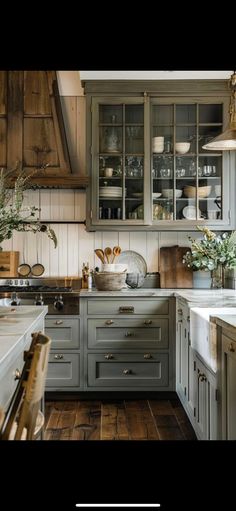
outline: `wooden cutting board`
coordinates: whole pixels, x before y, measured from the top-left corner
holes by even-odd
[[[181,247],[177,245],[170,247],[160,247],[160,288],[193,288],[193,275],[192,269],[183,264],[182,260],[184,255],[190,247]]]

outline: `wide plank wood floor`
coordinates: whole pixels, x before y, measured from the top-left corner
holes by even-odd
[[[188,418],[178,398],[167,400],[158,400],[154,399],[146,400],[115,399],[107,400],[99,400],[47,401],[45,404],[45,429],[44,440],[51,440],[169,440],[196,440],[196,436]]]

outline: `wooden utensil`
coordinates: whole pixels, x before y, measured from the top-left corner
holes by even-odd
[[[108,264],[110,264],[110,258],[112,254],[112,249],[110,247],[106,247],[104,250],[104,254],[107,260]]]
[[[117,246],[113,247],[113,256],[112,263],[114,262],[115,258],[119,256],[121,252],[121,247]]]
[[[103,264],[105,264],[105,260],[104,251],[101,249],[95,249],[94,251],[99,259],[100,259]]]

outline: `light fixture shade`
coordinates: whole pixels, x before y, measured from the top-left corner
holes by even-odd
[[[229,110],[230,117],[230,121],[228,129],[203,146],[201,147],[204,149],[215,151],[215,150],[224,151],[236,150],[236,72],[234,71],[230,78],[229,85],[232,91],[231,96]]]
[[[213,151],[218,150],[222,151],[227,150],[236,150],[236,126],[235,128],[229,127],[226,131],[216,137],[211,141],[201,148]]]

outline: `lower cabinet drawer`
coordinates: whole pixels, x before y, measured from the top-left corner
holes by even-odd
[[[91,387],[128,387],[127,388],[135,386],[140,387],[163,387],[168,386],[168,354],[156,354],[151,353],[145,354],[128,354],[121,353],[112,355],[112,358],[109,358],[109,354],[88,354],[88,386]],[[151,358],[144,358],[148,355]]]
[[[128,299],[123,297],[122,299],[115,299],[111,298],[105,299],[98,298],[100,299],[93,298],[88,300],[88,314],[118,314],[122,316],[132,314],[150,314],[154,315],[157,314],[161,315],[165,315],[169,313],[169,302],[168,298],[146,299]]]
[[[49,336],[52,340],[52,348],[57,349],[73,349],[79,348],[79,319],[75,318],[66,319],[56,316],[49,319],[45,317],[45,334]]]
[[[0,380],[0,407],[6,410],[10,402],[11,397],[12,397],[18,383],[18,379],[14,378],[22,371],[24,363],[23,356],[22,352],[16,359],[15,361],[11,363],[5,373]]]
[[[109,319],[106,318],[102,319],[88,319],[88,347],[92,349],[96,348],[115,349],[125,349],[140,348],[149,349],[168,348],[168,319],[136,319],[119,318]]]
[[[46,385],[47,388],[54,387],[73,387],[79,385],[80,377],[80,354],[71,354],[51,353],[49,356],[48,370],[47,374]]]

